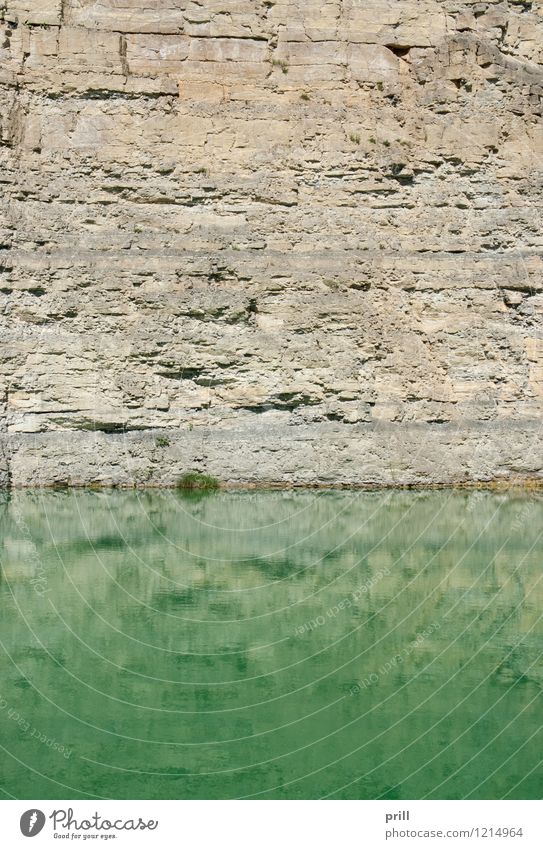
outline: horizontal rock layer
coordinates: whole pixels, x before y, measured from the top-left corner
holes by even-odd
[[[451,0],[334,0],[330,2],[130,0],[0,0],[0,484],[169,484],[193,468],[229,482],[338,483],[430,483],[540,475],[543,392],[541,212],[542,187],[543,6],[542,2],[455,2]]]

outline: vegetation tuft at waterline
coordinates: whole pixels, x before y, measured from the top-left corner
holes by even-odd
[[[219,489],[219,481],[212,476],[195,472],[188,472],[180,478],[177,484],[178,489],[187,490],[209,491]]]

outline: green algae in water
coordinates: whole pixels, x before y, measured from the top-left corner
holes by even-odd
[[[181,492],[39,492],[5,494],[1,500],[0,669],[0,790],[6,797],[27,798],[540,798],[542,794],[542,566],[543,504],[538,497],[476,492],[219,492],[196,498]]]

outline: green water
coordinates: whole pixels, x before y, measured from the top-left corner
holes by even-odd
[[[24,492],[0,496],[0,793],[6,798],[539,798],[543,795],[542,666],[543,637],[542,502],[538,497],[454,492],[239,492],[189,496],[170,491],[130,492]]]

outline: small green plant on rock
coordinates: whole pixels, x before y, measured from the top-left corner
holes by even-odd
[[[212,476],[196,472],[188,472],[181,477],[177,484],[178,489],[189,491],[211,491],[219,488],[219,481]]]
[[[272,66],[281,68],[283,74],[287,74],[289,69],[287,62],[283,60],[272,59]]]
[[[310,96],[305,92],[303,92],[300,96],[302,101],[309,102],[310,100]]]
[[[156,438],[156,446],[159,447],[168,447],[170,444],[170,440],[168,437],[164,436],[160,436]]]

